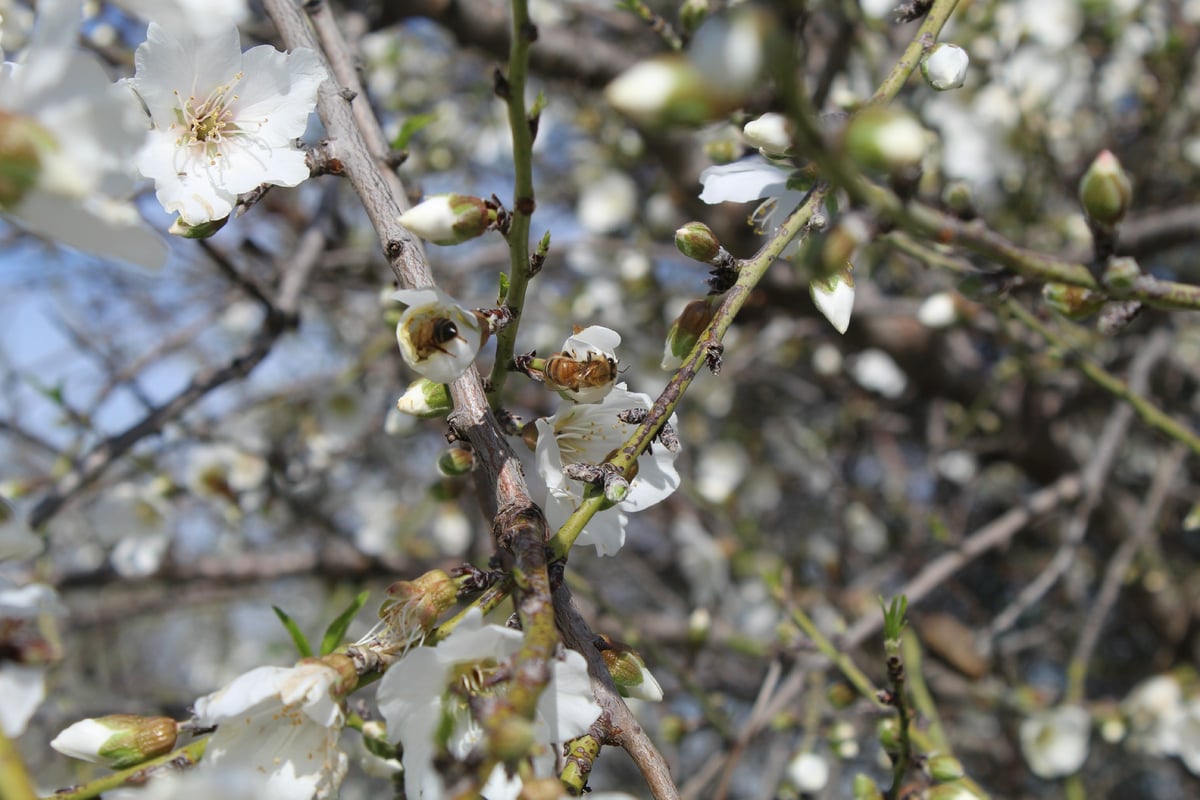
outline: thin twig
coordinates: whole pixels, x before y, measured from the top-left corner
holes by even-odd
[[[1177,442],[1159,463],[1145,501],[1140,510],[1132,534],[1124,538],[1107,565],[1100,588],[1090,607],[1068,666],[1068,685],[1064,703],[1076,703],[1082,701],[1085,693],[1085,680],[1088,666],[1109,612],[1117,600],[1132,561],[1154,530],[1157,519],[1182,466],[1188,451]]]

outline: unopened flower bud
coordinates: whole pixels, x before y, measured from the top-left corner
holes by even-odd
[[[614,108],[637,123],[649,127],[676,125],[700,125],[737,106],[722,100],[717,93],[707,91],[703,81],[693,65],[683,55],[669,54],[639,62],[617,76],[605,89],[605,97]]]
[[[1079,190],[1079,199],[1085,213],[1092,223],[1111,227],[1119,224],[1126,214],[1132,198],[1132,189],[1130,180],[1117,158],[1109,150],[1103,150],[1094,160],[1080,181]]]
[[[769,112],[745,124],[743,128],[743,133],[747,143],[758,148],[764,156],[777,156],[786,154],[792,148],[792,127],[788,117],[775,112]]]
[[[959,318],[958,302],[953,294],[949,292],[938,292],[922,302],[917,312],[917,320],[930,329],[943,329],[955,324]]]
[[[452,447],[442,453],[437,462],[437,470],[446,477],[453,477],[468,474],[475,469],[477,460],[473,451],[464,447]]]
[[[703,263],[710,263],[716,258],[721,249],[721,243],[712,230],[703,223],[694,221],[686,224],[678,229],[675,233],[675,243],[678,250],[687,257]]]
[[[398,221],[416,235],[439,245],[452,245],[475,238],[483,234],[494,221],[491,211],[483,199],[467,195],[447,194],[432,196],[399,216]]]
[[[815,279],[810,284],[810,294],[816,307],[840,334],[844,334],[848,327],[853,306],[855,293],[852,264],[846,263],[842,271],[826,279]]]
[[[690,302],[673,323],[667,336],[661,368],[667,370],[677,369],[695,346],[701,334],[711,322],[719,305],[716,297],[709,297]]]
[[[931,800],[978,800],[979,796],[966,787],[959,783],[939,784],[930,789],[927,796]]]
[[[954,781],[962,778],[965,774],[962,764],[958,759],[947,755],[935,755],[927,761],[929,772],[935,781],[942,782]]]
[[[689,616],[687,626],[686,640],[690,647],[698,648],[706,642],[711,632],[712,626],[712,617],[710,612],[703,608],[696,608]]]
[[[949,211],[961,219],[967,220],[974,219],[977,213],[971,188],[965,181],[954,181],[947,184],[942,194],[942,201]]]
[[[79,721],[64,730],[50,743],[53,748],[70,757],[106,765],[114,769],[124,769],[171,751],[175,744],[178,728],[176,721],[167,717],[146,717],[124,713]]]
[[[406,391],[398,400],[396,406],[400,412],[423,418],[436,418],[446,416],[453,408],[448,388],[445,384],[437,383],[426,378],[420,378],[410,384]]]
[[[27,191],[37,185],[41,172],[41,152],[55,147],[55,141],[48,131],[31,118],[0,109],[0,209],[11,209],[17,206]]]
[[[1104,297],[1086,288],[1062,283],[1048,283],[1043,286],[1042,295],[1044,301],[1056,311],[1072,320],[1082,320],[1092,315],[1102,307],[1105,301]]]
[[[883,800],[884,796],[874,780],[869,776],[863,773],[857,773],[854,778],[852,788],[852,795],[855,800]]]
[[[801,792],[808,793],[820,792],[827,784],[830,771],[828,763],[823,757],[811,752],[803,752],[795,756],[789,763],[787,767],[787,774],[793,786]]]
[[[601,655],[621,695],[652,702],[661,701],[663,696],[661,687],[646,666],[642,658],[633,648],[623,643],[612,640],[603,636],[610,649],[601,650]]]
[[[204,221],[193,225],[186,222],[179,216],[168,229],[169,234],[188,239],[206,239],[214,235],[224,227],[229,222],[229,215],[218,219]]]
[[[935,90],[942,91],[956,89],[963,85],[969,64],[969,56],[965,49],[953,44],[939,43],[932,47],[921,62],[921,71],[926,80]]]
[[[1143,275],[1136,259],[1129,257],[1111,258],[1102,276],[1102,283],[1114,295],[1118,297],[1125,297],[1134,287],[1136,282]]]
[[[909,112],[891,106],[870,106],[857,113],[851,120],[844,133],[844,146],[849,156],[863,168],[893,175],[919,167],[926,150],[926,131]]]
[[[877,727],[877,735],[881,745],[885,752],[894,753],[899,751],[900,747],[899,724],[894,718],[888,718],[880,721]]]

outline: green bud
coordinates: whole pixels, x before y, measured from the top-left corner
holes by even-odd
[[[926,151],[926,131],[909,112],[890,106],[870,106],[855,114],[844,132],[843,145],[848,155],[864,169],[894,175],[918,168]]]
[[[1102,283],[1114,295],[1118,297],[1126,297],[1132,290],[1136,282],[1142,275],[1139,265],[1135,259],[1129,257],[1111,258],[1102,276]]]
[[[168,230],[170,234],[188,239],[205,239],[211,237],[224,227],[229,220],[229,215],[220,219],[206,221],[192,225],[183,221],[181,217],[176,218]]]
[[[970,187],[965,181],[954,181],[947,184],[942,194],[942,201],[948,210],[961,219],[971,219],[976,216],[976,212],[973,195]]]
[[[661,687],[646,666],[641,656],[632,647],[604,636],[605,642],[609,645],[609,649],[601,650],[601,655],[621,695],[653,702],[661,701],[663,696]]]
[[[978,795],[962,784],[956,782],[937,785],[930,789],[927,796],[931,800],[978,800]]]
[[[958,759],[947,755],[937,755],[927,760],[929,772],[935,781],[942,782],[954,781],[962,778],[965,774],[962,764]]]
[[[467,474],[474,470],[477,460],[472,450],[464,447],[452,447],[442,453],[437,462],[437,469],[443,476],[453,477]]]
[[[413,382],[397,402],[397,409],[403,413],[423,418],[437,418],[444,417],[451,411],[453,407],[448,388],[445,384],[436,383],[426,378],[420,378]]]
[[[885,752],[893,753],[898,752],[900,748],[899,725],[895,719],[891,718],[887,718],[880,721],[877,727],[877,735],[881,745]]]
[[[1132,200],[1132,189],[1130,180],[1117,158],[1109,150],[1104,150],[1097,156],[1083,176],[1079,185],[1079,199],[1085,213],[1092,223],[1110,227],[1116,226],[1124,217]]]
[[[855,775],[853,782],[852,795],[855,800],[883,800],[884,796],[874,780],[870,776],[860,773]]]
[[[1096,312],[1104,305],[1105,299],[1096,293],[1086,288],[1062,283],[1049,283],[1044,285],[1042,290],[1043,300],[1056,311],[1072,320],[1080,320],[1085,319]]]
[[[686,224],[678,229],[675,233],[675,243],[678,250],[687,257],[703,263],[710,263],[717,257],[721,250],[721,243],[712,230],[703,223],[694,221]]]
[[[175,720],[167,717],[148,717],[126,714],[117,714],[77,722],[60,733],[50,744],[53,748],[71,757],[105,765],[114,769],[125,769],[171,751],[176,742],[178,726]]]

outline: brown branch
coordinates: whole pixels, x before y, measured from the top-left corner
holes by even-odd
[[[670,771],[665,759],[654,745],[620,695],[595,644],[596,636],[576,608],[568,588],[560,584],[554,588],[555,618],[565,644],[583,655],[587,662],[593,690],[602,710],[598,724],[604,729],[599,737],[604,744],[622,747],[638,767],[655,800],[679,800],[680,795],[670,775]]]

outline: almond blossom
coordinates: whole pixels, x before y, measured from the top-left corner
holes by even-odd
[[[464,759],[483,739],[483,731],[470,712],[464,695],[451,690],[457,681],[473,692],[487,691],[480,687],[479,673],[513,656],[521,647],[523,638],[521,632],[496,625],[484,625],[479,609],[473,609],[465,615],[449,636],[434,647],[415,648],[383,675],[377,695],[380,712],[386,721],[390,739],[403,744],[405,789],[409,800],[431,800],[446,796],[446,788],[433,760],[443,748],[457,759]],[[551,679],[538,700],[534,739],[541,745],[566,742],[583,734],[599,716],[600,708],[592,695],[585,661],[579,653],[569,650],[552,664]],[[490,800],[517,797],[522,783],[500,766],[494,769],[481,793]],[[553,751],[544,747],[540,755],[553,766]]]
[[[268,775],[264,797],[270,800],[295,800],[335,797],[348,768],[348,756],[337,745],[346,718],[338,699],[351,679],[327,660],[305,659],[292,668],[267,666],[251,669],[222,689],[197,701],[194,707],[199,726],[218,726],[208,746],[200,769],[211,767],[222,771],[248,768]]]
[[[438,288],[422,288],[397,291],[390,297],[408,306],[402,315],[397,326],[397,338],[403,358],[410,367],[424,377],[439,384],[447,384],[461,376],[472,364],[483,342],[483,329],[477,315],[460,305]]]
[[[582,502],[584,489],[581,483],[567,479],[563,473],[564,466],[571,464],[599,464],[628,439],[636,427],[617,418],[622,411],[650,409],[651,401],[648,395],[630,392],[621,382],[600,403],[582,404],[564,401],[554,416],[535,421],[538,436],[535,454],[538,472],[546,484],[548,493],[544,506],[549,526],[553,529],[559,528]],[[590,520],[578,539],[578,543],[595,545],[598,555],[614,555],[624,544],[627,512],[639,511],[663,500],[678,488],[680,479],[674,463],[678,451],[657,445],[639,457],[637,474],[629,483],[629,492],[612,511],[602,511]]]
[[[183,223],[193,226],[229,216],[240,194],[264,184],[294,187],[309,177],[304,152],[295,147],[295,139],[303,134],[315,105],[317,89],[328,73],[317,53],[300,47],[289,55],[264,44],[241,53],[237,28],[200,40],[187,33],[175,34],[151,21],[145,42],[135,51],[136,73],[131,83],[150,115],[152,128],[137,163],[142,174],[155,181],[157,198],[167,212],[178,212]]]

